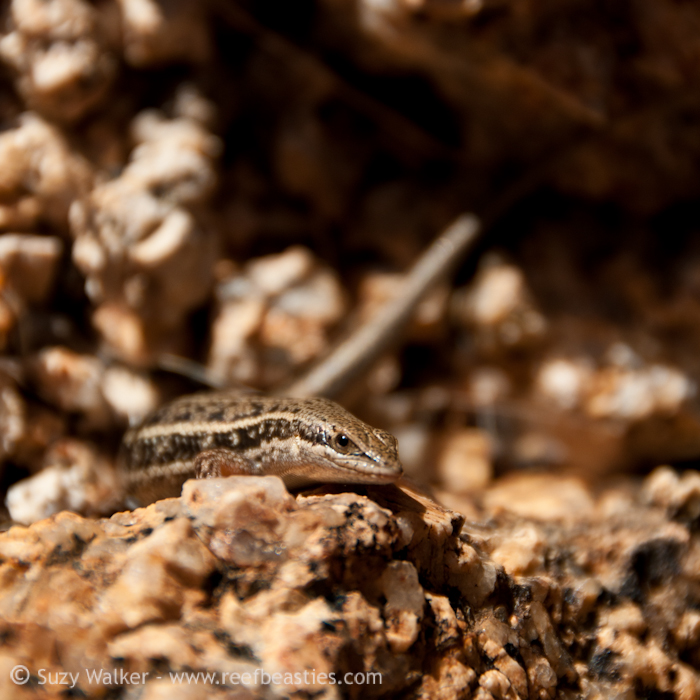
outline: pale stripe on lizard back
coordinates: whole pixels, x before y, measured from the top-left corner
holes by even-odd
[[[279,475],[291,487],[313,482],[386,483],[396,480],[402,473],[395,438],[385,431],[369,426],[332,401],[320,398],[302,399],[271,397],[237,393],[209,392],[180,398],[155,412],[140,426],[127,432],[123,442],[120,464],[127,492],[141,504],[166,497],[179,495],[184,480],[195,477],[195,462],[202,453],[219,450],[232,455],[241,474]]]

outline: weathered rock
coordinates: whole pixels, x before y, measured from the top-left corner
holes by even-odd
[[[522,270],[497,259],[486,259],[483,263],[472,285],[467,289],[458,290],[453,301],[453,312],[460,322],[468,324],[475,328],[478,342],[489,346],[496,345],[515,346],[530,343],[544,334],[546,330],[546,322],[543,316],[534,306],[531,294],[528,289]]]
[[[151,0],[119,0],[123,30],[124,54],[127,61],[132,65],[142,67],[182,61],[200,63],[211,55],[210,29],[205,20],[205,14],[197,4],[182,1],[166,4]]]
[[[109,2],[96,6],[81,0],[55,0],[45,3],[22,0],[11,1],[7,26],[0,42],[0,56],[15,71],[17,87],[30,107],[53,119],[72,122],[83,116],[105,97],[116,74],[117,61],[113,51],[115,35],[113,6]]]
[[[336,275],[318,262],[308,250],[300,247],[292,247],[282,253],[254,259],[241,272],[235,272],[220,283],[218,290],[220,306],[212,328],[212,340],[208,363],[211,373],[223,382],[260,383],[266,387],[289,379],[292,371],[328,349],[330,331],[340,320],[346,308],[346,301]]]
[[[362,684],[363,695],[374,696],[405,688],[419,679],[419,660],[426,654],[457,653],[465,628],[446,597],[427,597],[414,563],[393,558],[407,546],[394,514],[365,497],[349,493],[290,498],[279,479],[268,477],[187,482],[183,499],[171,499],[131,513],[119,513],[108,520],[90,521],[64,513],[26,528],[15,527],[0,537],[0,580],[4,581],[0,604],[12,659],[22,661],[39,680],[40,667],[79,673],[78,688],[89,697],[100,697],[106,682],[88,683],[88,670],[103,669],[111,683],[117,670],[137,675],[146,693],[154,693],[155,676],[187,670],[215,673],[223,686],[237,689],[231,674],[247,675],[249,690],[266,687],[273,698],[300,691],[336,698],[340,673],[382,673],[382,682]],[[72,648],[69,657],[42,654],[26,631],[29,625],[40,625],[47,641]],[[425,637],[434,623],[432,609],[444,620],[438,646]],[[48,592],[61,582],[58,597]]]
[[[122,497],[116,472],[112,464],[92,447],[76,440],[64,439],[53,444],[44,455],[42,469],[37,474],[14,484],[8,489],[5,503],[11,517],[15,522],[27,525],[64,510],[82,513],[88,515],[104,515],[112,512],[121,505]]]
[[[63,248],[62,242],[58,237],[21,234],[5,234],[0,239],[0,269],[9,288],[18,295],[23,302],[35,303],[45,301],[52,287]]]
[[[3,666],[26,665],[37,684],[45,671],[77,673],[76,687],[88,697],[101,697],[108,685],[157,695],[182,672],[199,673],[201,684],[276,697],[303,691],[336,698],[344,673],[364,673],[351,693],[371,697],[402,693],[411,697],[486,698],[575,697],[584,693],[613,696],[634,685],[683,698],[700,697],[700,679],[690,663],[700,631],[700,618],[685,606],[697,596],[698,537],[668,494],[679,487],[661,471],[619,511],[611,510],[612,492],[569,514],[546,513],[544,520],[491,510],[491,519],[461,527],[462,519],[413,490],[374,487],[357,489],[369,494],[318,492],[291,498],[279,479],[245,477],[186,482],[182,496],[96,522],[63,512],[26,528],[16,527],[0,536],[0,613],[3,619]]]
[[[210,195],[216,181],[213,164],[221,149],[220,141],[195,119],[187,117],[168,119],[156,110],[147,110],[136,116],[131,126],[136,145],[129,163],[119,177],[99,185],[86,197],[73,203],[70,216],[74,239],[73,260],[86,276],[86,292],[95,305],[94,322],[104,339],[118,355],[142,365],[152,353],[171,344],[173,330],[179,327],[186,315],[203,300],[211,287],[212,269],[217,242],[216,236],[199,222],[192,210]]]
[[[437,468],[442,487],[448,492],[458,494],[464,494],[480,490],[487,486],[493,475],[493,446],[488,434],[484,430],[472,429],[464,429],[442,436]]]
[[[22,114],[17,127],[4,132],[0,137],[0,160],[5,166],[0,177],[0,230],[26,230],[46,222],[63,232],[67,227],[67,218],[69,207],[74,199],[86,194],[92,184],[93,172],[86,160],[71,150],[64,135],[56,128],[34,113],[29,112]]]

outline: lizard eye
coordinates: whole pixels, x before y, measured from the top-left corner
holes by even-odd
[[[354,444],[346,434],[342,433],[338,433],[332,437],[332,445],[337,451],[345,454],[351,451],[355,446]]]

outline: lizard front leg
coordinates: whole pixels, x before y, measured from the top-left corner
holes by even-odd
[[[232,476],[250,476],[259,472],[251,461],[231,450],[219,448],[206,450],[199,453],[195,459],[194,465],[196,478],[199,479]]]

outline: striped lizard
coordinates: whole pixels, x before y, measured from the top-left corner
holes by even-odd
[[[454,267],[477,237],[479,225],[475,216],[463,215],[453,222],[423,254],[408,274],[398,294],[372,319],[336,347],[328,357],[301,379],[284,390],[285,396],[264,396],[250,393],[206,392],[180,398],[156,411],[139,426],[128,431],[123,439],[119,470],[128,496],[143,505],[162,498],[178,495],[186,479],[234,475],[279,475],[290,488],[317,482],[366,483],[371,484],[395,482],[402,474],[396,439],[385,431],[369,426],[329,399],[370,365],[393,341],[427,292]]]

